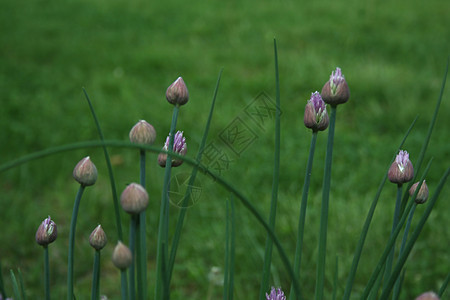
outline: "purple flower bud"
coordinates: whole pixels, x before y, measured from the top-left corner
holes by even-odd
[[[400,150],[398,155],[397,155],[395,160],[392,164],[389,170],[388,175],[389,180],[394,183],[401,184],[405,183],[411,180],[414,175],[414,171],[412,163],[409,159],[409,155],[407,151]]]
[[[187,145],[182,131],[177,131],[176,135],[175,133],[173,148],[173,152],[182,156],[186,155],[187,151]],[[158,157],[158,163],[161,167],[165,167],[166,165],[167,158],[167,154],[165,153],[160,153]],[[183,162],[183,160],[173,158],[172,161],[172,167],[176,167],[180,166]],[[166,139],[165,146],[161,149],[168,152],[169,146],[170,134]]]
[[[50,216],[44,220],[40,225],[37,231],[35,236],[36,242],[40,245],[44,246],[44,247],[56,240],[57,236],[57,227],[55,223],[51,220]]]
[[[149,201],[149,197],[147,192],[144,187],[139,184],[135,183],[130,183],[125,189],[122,193],[120,200],[122,207],[127,213],[132,214],[138,214],[146,209]]]
[[[415,201],[418,204],[422,204],[426,202],[428,198],[429,194],[429,190],[425,180],[424,180],[419,191],[418,192],[416,196]],[[420,182],[416,182],[416,183],[412,185],[409,191],[410,196],[412,197],[414,194]]]
[[[327,114],[326,106],[319,93],[317,91],[314,93],[312,93],[311,97],[308,101],[305,108],[304,121],[305,126],[311,129],[315,132],[324,130],[328,127],[329,121],[328,112]]]
[[[415,300],[438,300],[440,299],[437,294],[433,293],[435,292],[430,291],[422,294],[418,296]]]
[[[139,144],[143,144],[152,145],[154,142],[156,138],[156,132],[153,126],[144,120],[140,120],[137,124],[134,125],[129,134],[130,141],[133,143]]]
[[[276,288],[272,287],[271,290],[270,295],[266,293],[266,300],[286,300],[286,295],[285,297],[283,290],[282,292],[281,288]]]
[[[100,250],[104,248],[107,243],[107,238],[105,233],[101,226],[102,225],[98,225],[92,232],[90,236],[89,241],[90,245],[97,250]]]
[[[94,185],[97,179],[97,170],[95,166],[91,161],[89,156],[83,158],[75,167],[73,171],[73,176],[75,180],[83,186],[89,186]]]
[[[344,103],[348,101],[350,94],[349,90],[348,85],[343,74],[342,75],[341,69],[337,67],[335,71],[331,75],[329,81],[326,82],[322,90],[322,97],[325,102],[331,105],[336,105]]]
[[[178,79],[167,88],[166,94],[166,98],[168,102],[174,105],[183,105],[187,103],[189,99],[189,95],[188,90],[185,83],[182,78],[183,77],[178,77]]]
[[[125,246],[120,240],[114,249],[112,256],[112,261],[115,266],[121,270],[127,269],[131,264],[133,259],[132,254],[129,248]]]

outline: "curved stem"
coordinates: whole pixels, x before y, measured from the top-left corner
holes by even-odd
[[[73,275],[74,253],[74,248],[75,238],[76,224],[79,207],[80,201],[85,188],[82,184],[80,187],[76,196],[72,215],[70,231],[69,238],[68,263],[67,287],[67,300],[73,300],[74,295],[73,292]]]

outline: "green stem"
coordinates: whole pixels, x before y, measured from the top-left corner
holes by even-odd
[[[197,173],[198,173],[198,167],[194,166],[191,173],[186,191],[184,196],[182,200],[179,215],[177,221],[176,228],[173,237],[169,260],[168,267],[168,274],[169,286],[172,275],[175,260],[180,238],[185,216],[186,215],[188,202],[191,197],[192,186],[194,185]],[[209,113],[198,152],[197,154],[196,161],[200,163],[203,153],[208,135],[217,96],[220,81],[222,72],[222,69],[221,69],[218,77]]]
[[[138,269],[140,269],[138,281],[138,294],[140,295],[140,299],[147,299],[147,258],[146,235],[146,209],[140,213],[139,220],[139,252],[138,261]],[[146,154],[145,150],[141,149],[140,152],[140,182],[141,186],[146,187],[146,167],[145,169],[146,161]]]
[[[378,188],[375,196],[365,220],[361,234],[353,258],[352,264],[347,281],[346,287],[344,293],[343,300],[349,300],[350,298],[352,288],[356,274],[357,269],[362,252],[369,228],[371,222],[380,196],[385,183],[387,179],[388,171],[391,165],[394,160],[396,155],[394,155],[390,162],[385,173],[381,182]],[[399,146],[397,150],[401,149],[405,141],[412,129],[417,120],[417,116],[408,129]]]
[[[168,241],[169,201],[168,194],[170,181],[172,162],[172,157],[170,152],[173,152],[173,148],[175,131],[179,109],[179,105],[174,106],[171,126],[169,136],[169,145],[165,170],[161,204],[159,225],[158,230],[157,253],[157,262],[156,270],[157,272],[156,281],[155,300],[160,300],[163,294],[162,291],[165,282],[167,287],[168,278],[162,278],[163,274],[167,276],[169,271],[165,269],[168,267],[168,262],[163,262],[163,258],[165,261],[168,257],[167,249]],[[164,294],[169,294],[166,290]]]
[[[323,184],[322,202],[320,223],[319,238],[317,268],[315,298],[317,300],[323,300],[324,280],[325,271],[326,249],[328,214],[329,198],[331,178],[332,152],[333,148],[335,125],[337,105],[331,105],[330,120],[328,139],[327,146]]]
[[[135,257],[136,249],[135,244],[136,246],[136,234],[137,220],[138,216],[136,215],[131,215],[130,222],[129,248],[131,252],[132,256],[132,262],[130,267],[129,268],[129,286],[130,300],[134,300],[136,295],[135,286],[135,273],[136,261]]]
[[[280,119],[281,115],[280,104],[280,87],[279,83],[278,60],[276,41],[274,40],[275,71],[276,83],[276,102],[275,135],[274,162],[272,185],[272,189],[271,204],[269,216],[269,225],[273,230],[275,225],[278,196],[279,177],[280,165]],[[260,299],[265,299],[265,294],[269,286],[270,269],[271,265],[273,248],[273,242],[268,233],[266,240],[266,243],[263,268],[260,289]]]
[[[48,245],[46,246],[44,246],[44,278],[45,294],[45,298],[46,300],[50,300],[50,283],[49,266],[49,262]]]
[[[408,236],[409,231],[412,221],[416,206],[417,205],[413,205],[412,209],[409,215],[405,228],[400,249],[400,255],[404,252],[404,248],[405,248]],[[402,281],[399,278],[395,283],[393,295],[393,299],[398,299],[400,293]]]
[[[73,283],[74,281],[73,276],[74,254],[75,235],[77,218],[79,207],[80,202],[85,188],[82,184],[80,187],[76,196],[74,205],[73,210],[70,229],[69,238],[68,262],[67,288],[67,300],[73,300],[74,296],[73,289]]]
[[[109,155],[106,145],[102,146],[108,170],[108,171],[112,193],[112,196],[115,214],[118,237],[119,240],[123,240],[122,226],[121,222],[119,204],[116,188],[113,170],[112,171],[112,166]],[[87,93],[85,89],[83,88],[84,93],[89,106],[96,125],[99,136],[101,141],[104,141],[104,136],[98,119],[93,106]]]
[[[127,275],[127,271],[126,269],[122,269],[121,272],[121,299],[123,300],[127,300],[128,298],[128,290]]]
[[[303,187],[301,205],[299,219],[298,227],[296,248],[295,252],[294,265],[294,271],[298,278],[299,278],[301,263],[304,231],[306,215],[307,203],[308,196],[311,176],[316,143],[317,137],[317,132],[313,132],[311,142],[307,164]],[[291,284],[291,290],[289,299],[292,300],[294,299],[295,295],[293,284]]]
[[[405,247],[404,251],[400,255],[390,277],[387,282],[386,286],[381,295],[379,300],[384,300],[388,298],[393,286],[401,271],[411,251],[423,228],[434,206],[445,183],[450,173],[450,168],[448,168],[442,177],[437,187],[433,196],[429,201],[429,203],[426,209],[412,234],[410,239]],[[415,193],[421,188],[418,187]],[[415,201],[413,204],[416,205]],[[420,180],[423,181],[423,178]]]
[[[93,271],[93,278],[92,282],[91,299],[93,300],[98,300],[99,298],[99,288],[100,268],[100,250],[95,250],[94,260]]]
[[[391,235],[393,234],[397,226],[399,219],[400,215],[400,211],[402,199],[402,184],[398,184],[397,191],[394,214],[392,230],[391,231]],[[384,277],[386,281],[389,277],[392,269],[392,266],[394,258],[395,250],[395,241],[394,239],[394,244],[389,255],[387,259],[387,264],[385,270]]]

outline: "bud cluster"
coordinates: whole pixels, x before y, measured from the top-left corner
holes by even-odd
[[[304,121],[305,126],[311,129],[315,132],[324,130],[328,127],[329,123],[329,119],[325,103],[322,99],[321,95],[317,91],[311,94],[311,98],[308,101],[305,108]]]

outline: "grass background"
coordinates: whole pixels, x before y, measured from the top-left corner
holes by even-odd
[[[311,93],[322,88],[335,66],[341,67],[350,86],[351,100],[338,108],[331,196],[327,260],[327,299],[330,293],[335,257],[339,258],[339,284],[342,291],[362,224],[377,187],[402,136],[417,114],[419,120],[405,147],[416,161],[439,92],[449,50],[450,25],[448,18],[450,3],[438,0],[420,1],[281,1],[133,1],[108,0],[30,1],[25,4],[19,1],[3,0],[0,4],[0,163],[52,146],[98,138],[81,88],[85,87],[93,102],[107,139],[127,139],[128,132],[139,119],[145,119],[154,125],[158,133],[157,143],[162,145],[170,125],[171,109],[164,97],[166,87],[181,75],[189,87],[191,100],[180,112],[178,129],[186,131],[190,157],[196,154],[219,70],[224,69],[210,136],[211,142],[262,90],[275,99],[273,49],[273,37],[278,40],[282,111],[282,153],[277,232],[287,252],[293,257],[301,190],[311,134],[302,124],[304,106]],[[34,241],[35,229],[48,214],[58,223],[59,239],[50,247],[52,291],[55,298],[65,297],[67,251],[70,216],[77,187],[71,176],[72,169],[83,156],[90,155],[99,170],[99,183],[86,191],[80,208],[75,255],[76,294],[85,299],[90,293],[93,252],[88,243],[88,236],[98,223],[102,224],[110,241],[103,254],[101,292],[113,299],[119,298],[119,273],[108,260],[117,238],[106,168],[101,150],[78,150],[31,162],[0,175],[0,223],[2,227],[0,256],[4,277],[10,268],[21,268],[30,298],[43,298],[41,250]],[[226,192],[205,177],[198,177],[202,188],[201,200],[188,212],[172,281],[173,299],[204,299],[209,290],[213,299],[220,299],[221,288],[210,284],[207,277],[212,266],[223,266]],[[409,300],[425,290],[437,290],[448,272],[449,260],[448,243],[450,239],[447,186],[410,257],[401,298]],[[222,174],[250,197],[259,210],[268,214],[272,180],[273,124],[268,124],[256,141]],[[237,205],[238,224],[235,299],[256,299],[259,289],[265,233],[241,205]],[[326,134],[319,134],[310,195],[301,284],[308,299],[313,295],[322,179]],[[389,183],[383,192],[365,248],[354,288],[355,299],[364,287],[390,233],[396,187]],[[435,157],[427,182],[432,194],[440,176],[450,164],[449,126],[450,115],[449,90],[447,86],[427,157]],[[163,170],[156,165],[156,155],[150,155],[148,183],[151,201],[148,211],[149,293],[153,295],[158,215]],[[138,180],[138,154],[130,150],[111,149],[119,194],[127,183]],[[272,283],[287,289],[288,277],[275,251]],[[171,207],[172,229],[178,211]],[[187,165],[175,172],[189,172]],[[125,233],[127,217],[122,213]]]

